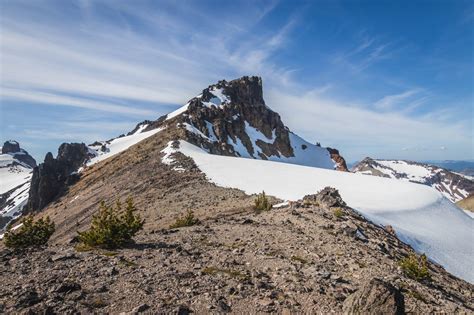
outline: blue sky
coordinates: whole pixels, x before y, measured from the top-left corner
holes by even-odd
[[[43,1],[1,0],[0,49],[1,54],[0,87],[1,140],[16,139],[41,162],[47,150],[55,153],[62,142],[91,142],[110,138],[128,131],[142,119],[154,119],[180,106],[210,84],[222,79],[230,80],[243,75],[261,75],[264,81],[264,95],[267,105],[280,113],[285,123],[294,131],[310,141],[338,148],[349,162],[365,157],[421,160],[474,159],[473,102],[474,6],[471,1],[188,1]]]

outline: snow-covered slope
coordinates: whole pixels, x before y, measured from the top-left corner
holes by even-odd
[[[27,201],[30,182],[32,175],[33,166],[35,165],[34,159],[24,150],[20,148],[18,143],[14,141],[7,141],[2,148],[2,152],[7,152],[0,154],[0,231],[13,219],[21,215],[21,211]],[[11,145],[15,149],[6,150],[7,145]]]
[[[89,152],[92,157],[86,164],[88,166],[92,165],[115,155],[127,149],[131,146],[138,143],[143,140],[157,133],[164,128],[158,128],[148,131],[143,131],[149,126],[145,124],[145,125],[138,126],[137,130],[133,134],[126,136],[116,138],[109,141],[100,142],[96,142],[88,146]]]
[[[441,192],[445,197],[454,202],[464,199],[474,192],[474,182],[465,176],[461,175],[433,165],[401,160],[375,160],[370,158],[366,158],[353,167],[353,172],[362,174],[378,176],[390,178],[422,184],[430,186]]]
[[[469,281],[474,283],[474,250],[472,246],[474,221],[461,210],[442,196],[439,192],[428,186],[390,179],[336,171],[285,163],[221,156],[210,154],[202,149],[184,141],[180,141],[178,150],[170,145],[163,151],[167,153],[165,163],[172,164],[172,151],[178,151],[192,158],[210,180],[220,186],[238,188],[248,193],[258,193],[264,190],[269,194],[288,200],[295,200],[329,186],[337,188],[345,201],[352,207],[378,224],[392,225],[401,239],[410,244],[417,250],[425,253],[433,260],[444,266],[448,271]]]

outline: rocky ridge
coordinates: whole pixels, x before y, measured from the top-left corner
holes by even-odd
[[[455,173],[440,167],[428,164],[402,160],[377,160],[367,157],[352,168],[352,172],[370,175],[397,179],[407,181],[418,183],[430,186],[438,190],[447,198],[453,202],[459,201],[474,193],[474,181]]]
[[[201,219],[201,224],[181,229],[162,228],[145,231],[138,236],[135,245],[115,251],[78,252],[73,249],[74,244],[51,242],[48,247],[38,251],[14,252],[4,249],[0,251],[0,312],[61,314],[84,313],[176,313],[181,314],[200,313],[342,313],[347,314],[368,313],[386,314],[425,313],[472,313],[474,309],[472,295],[473,286],[448,274],[439,265],[428,263],[431,280],[417,281],[407,277],[397,262],[413,252],[411,248],[398,240],[389,228],[377,227],[346,206],[335,190],[328,188],[317,194],[310,195],[291,205],[284,205],[257,215],[249,205],[234,211],[216,213]],[[226,208],[226,200],[221,200],[222,209]],[[335,216],[335,209],[342,211],[341,215]]]

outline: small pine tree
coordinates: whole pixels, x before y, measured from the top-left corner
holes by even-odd
[[[267,197],[264,191],[262,191],[262,193],[258,195],[255,201],[254,209],[257,211],[267,211],[271,209],[272,207],[272,206]]]
[[[90,229],[83,232],[78,232],[80,242],[87,247],[94,247],[111,249],[120,247],[131,240],[139,230],[143,228],[144,221],[139,217],[141,216],[135,214],[136,209],[133,203],[133,199],[131,197],[127,199],[125,211],[123,210],[120,201],[117,201],[115,208],[107,205],[104,201],[101,201],[99,211],[93,218]]]
[[[170,227],[171,229],[185,227],[191,226],[195,225],[199,223],[199,219],[195,218],[194,213],[190,210],[188,210],[188,211],[185,216],[184,216],[180,218],[176,219],[175,223],[171,224]]]
[[[400,260],[399,264],[406,276],[415,280],[419,281],[429,279],[431,278],[428,268],[426,255],[423,254],[419,256],[415,254],[410,254],[410,255]]]
[[[34,247],[38,247],[46,244],[51,236],[55,230],[55,225],[48,216],[46,219],[41,218],[35,222],[32,215],[28,215],[21,220],[21,227],[15,230],[12,230],[11,225],[8,227],[3,239],[6,247],[18,249],[21,248]]]

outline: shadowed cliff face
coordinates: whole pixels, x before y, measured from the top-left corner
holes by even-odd
[[[79,176],[76,172],[78,168],[84,164],[89,158],[87,146],[83,143],[63,143],[58,150],[58,155],[56,160],[50,152],[46,154],[44,162],[34,168],[30,187],[28,203],[25,210],[29,212],[40,210],[52,201],[66,189],[66,187],[77,180]]]

